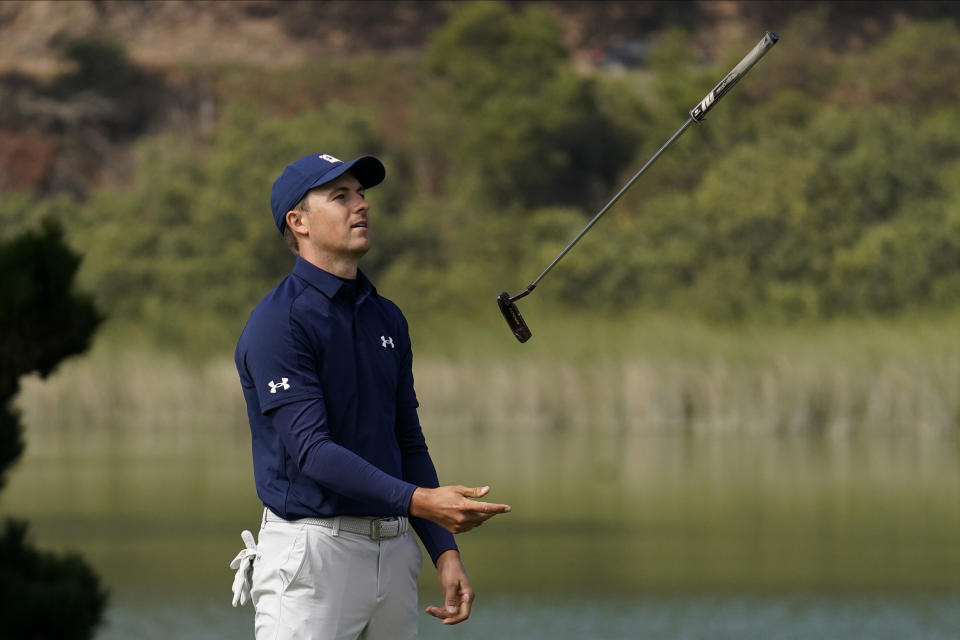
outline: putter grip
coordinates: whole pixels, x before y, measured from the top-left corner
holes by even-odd
[[[767,31],[759,43],[728,73],[726,77],[717,84],[703,99],[700,103],[690,110],[690,117],[697,122],[701,122],[709,110],[767,53],[779,40],[779,36],[775,32]]]

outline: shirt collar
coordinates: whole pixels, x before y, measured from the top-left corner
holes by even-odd
[[[340,278],[316,266],[298,255],[293,270],[293,274],[301,278],[329,298],[334,298],[344,283]],[[359,286],[357,301],[361,301],[371,294],[377,294],[376,289],[362,271],[358,269],[357,276]]]

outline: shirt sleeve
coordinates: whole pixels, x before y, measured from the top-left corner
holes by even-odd
[[[288,452],[296,461],[298,470],[319,484],[343,496],[382,506],[384,514],[406,515],[416,486],[407,481],[395,478],[381,470],[353,452],[335,443],[331,437],[327,426],[325,405],[321,399],[312,398],[289,402],[278,407],[269,414],[275,429]]]
[[[250,321],[255,324],[251,332],[257,338],[249,340],[244,364],[251,382],[255,386],[262,414],[266,415],[272,410],[287,403],[309,398],[324,398],[319,373],[320,369],[318,360],[323,354],[317,354],[312,347],[303,326],[296,320],[293,308],[281,309],[272,310]]]
[[[435,488],[439,486],[438,477],[424,438],[417,411],[418,403],[415,395],[412,368],[412,350],[406,323],[403,319],[403,330],[402,357],[397,394],[396,434],[402,458],[402,475],[404,480],[418,487]],[[446,551],[458,549],[453,534],[434,522],[423,518],[411,517],[410,521],[435,565],[439,556]]]

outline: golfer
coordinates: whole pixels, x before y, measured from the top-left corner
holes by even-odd
[[[247,548],[235,558],[234,605],[253,600],[257,640],[399,639],[417,637],[417,580],[423,561],[410,527],[416,532],[436,567],[445,603],[425,610],[449,625],[468,619],[474,595],[452,534],[470,530],[511,507],[477,500],[490,489],[440,485],[421,430],[413,382],[411,344],[404,315],[376,290],[357,265],[371,245],[371,215],[364,191],[385,179],[381,161],[368,155],[346,162],[325,154],[312,154],[287,165],[272,187],[271,206],[277,227],[297,257],[291,273],[255,307],[240,337],[235,356],[250,421],[256,490],[265,507],[257,542],[244,531]]]

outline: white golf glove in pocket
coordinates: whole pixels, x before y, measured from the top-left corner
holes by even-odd
[[[233,594],[232,606],[236,607],[245,605],[251,598],[250,592],[251,590],[253,562],[257,556],[258,550],[252,533],[248,530],[241,531],[241,537],[246,546],[231,562],[229,566],[236,571],[232,586]]]

